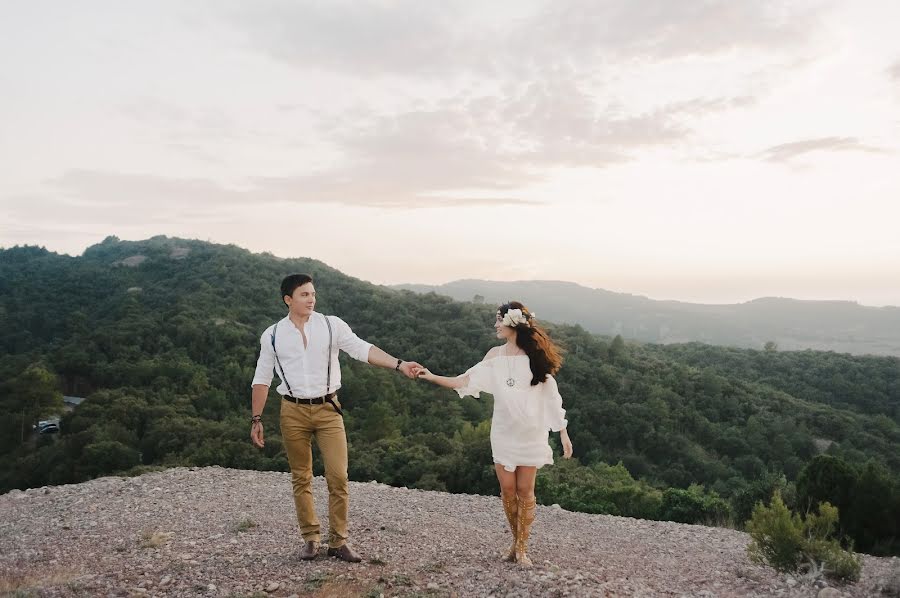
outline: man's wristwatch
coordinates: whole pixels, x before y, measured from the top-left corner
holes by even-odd
[[[399,371],[400,367],[401,366],[403,362],[402,359],[398,359],[395,367],[395,371]]]

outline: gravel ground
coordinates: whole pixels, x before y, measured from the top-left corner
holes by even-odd
[[[351,545],[364,556],[363,564],[348,564],[322,556],[309,563],[297,559],[300,543],[288,474],[211,468],[175,468],[132,478],[107,477],[81,484],[14,491],[0,497],[0,594],[19,596],[406,596],[814,596],[882,596],[882,586],[900,587],[900,559],[865,557],[862,580],[857,584],[832,588],[807,585],[750,562],[746,556],[747,534],[726,529],[568,512],[557,507],[539,506],[532,532],[531,555],[536,566],[527,572],[499,559],[511,540],[499,498],[412,490],[373,483],[351,483]],[[313,489],[321,520],[327,523],[327,492],[323,478],[314,478]]]

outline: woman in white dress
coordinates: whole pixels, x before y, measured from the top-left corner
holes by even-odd
[[[520,302],[510,302],[499,307],[495,324],[497,338],[506,340],[505,344],[491,349],[480,362],[461,375],[453,378],[434,375],[426,369],[420,370],[419,377],[444,387],[455,389],[461,398],[467,395],[477,397],[483,391],[495,396],[490,438],[496,473],[500,485],[502,502],[513,536],[513,544],[504,559],[527,567],[532,565],[527,553],[527,543],[536,508],[534,488],[537,469],[553,462],[552,450],[548,442],[548,431],[559,431],[565,459],[572,456],[572,444],[566,429],[567,422],[556,382],[552,375],[557,372],[561,364],[560,352],[543,329],[536,324],[534,315]]]

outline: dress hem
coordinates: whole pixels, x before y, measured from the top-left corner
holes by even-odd
[[[516,468],[520,466],[541,468],[545,465],[553,465],[553,460],[545,461],[538,464],[530,463],[520,463],[513,465],[506,464],[499,461],[495,459],[493,463],[502,465],[505,471],[514,472]]]

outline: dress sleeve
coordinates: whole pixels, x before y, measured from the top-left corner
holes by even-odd
[[[543,399],[544,409],[544,421],[546,428],[552,431],[557,432],[567,427],[566,413],[562,405],[562,398],[559,392],[557,383],[555,379],[552,375],[548,375],[544,383],[544,395]]]
[[[495,394],[495,385],[494,381],[492,360],[483,360],[458,377],[465,379],[466,384],[462,387],[455,389],[461,398],[468,395],[476,398],[480,398],[480,393],[483,392],[491,394]]]

